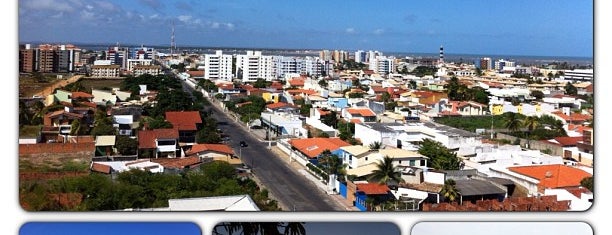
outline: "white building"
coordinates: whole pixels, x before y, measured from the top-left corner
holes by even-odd
[[[379,74],[386,74],[393,73],[395,68],[394,60],[393,58],[389,58],[385,56],[376,56],[369,61],[369,69]]]
[[[541,153],[539,150],[524,150],[518,145],[506,145],[498,146],[487,144],[481,144],[479,145],[466,145],[459,148],[457,155],[464,158],[465,167],[469,169],[474,169],[483,174],[489,176],[491,175],[490,168],[500,168],[509,167],[517,165],[524,165],[522,166],[536,165],[563,164],[563,158],[560,156],[553,156]]]
[[[127,62],[127,70],[129,71],[133,71],[135,67],[136,66],[141,65],[148,66],[153,64],[153,63],[152,59],[128,59]]]
[[[565,80],[580,81],[593,81],[593,74],[594,70],[592,69],[577,69],[573,70],[564,70],[564,76],[563,76]]]
[[[275,74],[273,74],[273,56],[263,56],[260,51],[246,51],[246,55],[237,55],[236,64],[237,67],[236,72],[236,77],[240,78],[244,82],[253,82],[257,80],[257,78],[262,78],[268,81],[275,79]]]
[[[204,54],[204,78],[211,80],[218,80],[218,79],[222,80],[231,81],[233,77],[232,70],[233,69],[232,64],[233,59],[232,55],[224,55],[221,50],[216,50],[215,54]]]

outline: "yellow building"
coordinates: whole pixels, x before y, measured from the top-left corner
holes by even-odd
[[[267,102],[269,102],[278,103],[280,99],[280,93],[276,93],[266,92],[262,94],[262,98]]]

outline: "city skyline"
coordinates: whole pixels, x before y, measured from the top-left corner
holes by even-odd
[[[442,3],[385,1],[381,2],[359,2],[349,5],[344,2],[287,2],[264,1],[255,2],[235,1],[212,2],[192,1],[180,1],[168,2],[153,0],[100,2],[85,0],[77,0],[68,2],[53,0],[20,0],[18,6],[18,37],[20,42],[109,43],[155,45],[170,45],[172,25],[175,24],[175,42],[178,47],[199,46],[215,47],[270,48],[372,50],[421,53],[435,53],[440,45],[444,45],[447,54],[497,54],[512,55],[593,57],[593,2],[554,1],[539,1],[501,2],[484,6],[480,1],[466,1]]]

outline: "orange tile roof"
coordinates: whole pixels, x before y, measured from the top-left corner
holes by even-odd
[[[191,71],[191,70],[186,72],[192,77],[202,77],[204,76],[204,72],[203,70]]]
[[[291,145],[310,158],[315,158],[322,153],[325,149],[332,151],[339,149],[340,147],[349,146],[350,144],[344,141],[339,138],[308,138],[306,139],[291,139],[289,142]]]
[[[178,133],[178,129],[174,128],[175,129],[162,129],[146,130],[142,130],[138,131],[138,135],[139,147],[141,149],[148,149],[155,148],[157,147],[155,141],[157,139],[163,138],[166,139],[178,139],[179,135]]]
[[[185,157],[183,158],[159,158],[151,159],[151,162],[154,162],[159,164],[166,168],[175,168],[182,169],[189,166],[200,165],[201,161],[199,157]]]
[[[374,74],[374,71],[372,70],[363,70],[364,74],[366,75],[370,75]]]
[[[165,115],[168,122],[172,123],[173,127],[178,129],[180,131],[193,131],[197,130],[196,124],[202,123],[202,120],[198,111],[168,111]]]
[[[94,162],[92,165],[91,170],[95,172],[99,172],[101,173],[110,174],[111,172],[111,167],[107,165],[96,163]]]
[[[187,155],[190,155],[208,151],[221,153],[228,154],[234,154],[234,151],[228,145],[222,144],[194,144],[196,145],[192,145],[191,150],[187,151]]]
[[[591,115],[584,114],[574,113],[573,112],[568,115],[565,114],[560,111],[556,111],[552,113],[552,114],[556,115],[566,121],[586,121],[590,119],[591,117]]]
[[[359,119],[354,118],[349,120],[351,121],[349,122],[354,123],[361,123],[361,120]]]
[[[71,96],[73,99],[82,98],[93,98],[95,97],[91,94],[84,92],[72,92]]]
[[[245,105],[252,104],[252,102],[250,101],[245,102],[236,104],[235,103],[236,107],[241,107]]]
[[[320,109],[317,109],[320,115],[323,116],[330,114],[331,114],[331,111],[327,110],[325,110],[318,108]]]
[[[556,164],[554,165],[543,165],[531,166],[511,167],[507,168],[511,171],[528,176],[532,178],[540,180],[539,186],[542,186],[546,188],[556,188],[573,187],[580,186],[580,181],[585,178],[593,176],[591,174],[579,169],[560,164]]]
[[[388,194],[390,190],[386,184],[371,183],[367,183],[359,184],[360,183],[356,184],[357,190],[363,192],[367,195],[373,195]]]
[[[581,141],[584,139],[581,137],[557,137],[553,139],[555,140],[562,146],[576,146],[577,142]]]
[[[309,90],[303,89],[294,89],[290,90],[285,90],[290,94],[303,93],[309,95],[310,95],[318,93],[314,90],[307,89]]]
[[[367,108],[348,108],[347,111],[348,112],[352,115],[359,115],[363,117],[367,117],[376,116],[376,115],[371,109]]]
[[[292,86],[304,86],[305,82],[304,80],[300,79],[293,79],[289,81],[289,84]]]
[[[281,107],[291,106],[287,103],[281,102],[277,102],[277,103],[268,104],[267,103],[266,108],[271,109],[283,108]]]

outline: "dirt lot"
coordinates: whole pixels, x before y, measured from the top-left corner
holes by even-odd
[[[50,94],[57,88],[62,87],[79,80],[84,75],[76,75],[69,78],[64,79],[64,78],[59,79],[52,75],[45,75],[45,79],[37,79],[30,75],[20,75],[19,80],[19,97],[31,97],[35,95],[39,96],[44,97]]]

